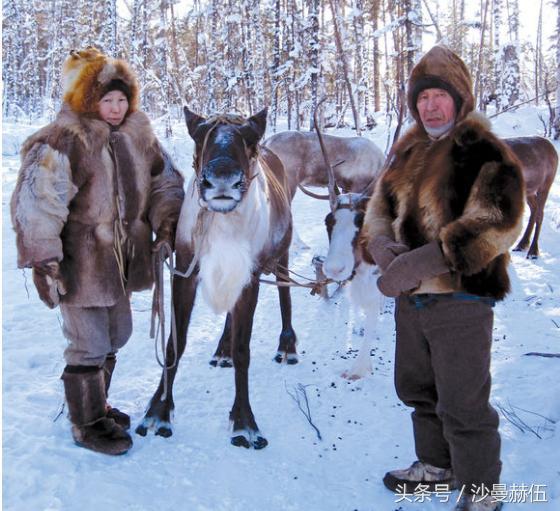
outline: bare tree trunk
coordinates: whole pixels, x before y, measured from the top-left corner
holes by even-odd
[[[481,100],[482,92],[481,82],[483,59],[482,61],[484,42],[484,38],[486,30],[487,24],[487,13],[489,4],[489,0],[481,0],[481,2],[484,2],[484,6],[482,10],[483,14],[480,39],[479,52],[475,82],[474,91],[475,102],[480,106],[482,102]]]
[[[540,105],[539,104],[539,93],[541,88],[543,68],[542,70],[542,28],[543,0],[540,0],[539,11],[539,15],[537,29],[536,45],[535,58],[535,94],[536,106]]]
[[[500,111],[501,105],[501,51],[500,36],[502,17],[502,6],[501,4],[502,0],[493,0],[493,21],[494,31],[493,35],[494,47],[493,57],[494,55],[493,86],[492,94],[496,105],[496,112]]]
[[[372,27],[374,32],[373,39],[373,83],[374,105],[374,111],[376,112],[380,111],[381,107],[380,72],[380,61],[379,38],[376,34],[379,25],[380,3],[381,0],[373,0],[372,5]]]
[[[310,130],[314,130],[314,118],[313,114],[317,108],[318,96],[319,59],[319,0],[309,0],[308,21],[309,19],[309,35],[308,39],[309,51],[309,59],[312,70],[311,75],[311,105],[309,121]]]
[[[437,42],[441,41],[443,38],[442,32],[441,32],[438,21],[431,11],[429,4],[427,0],[422,0],[428,14],[436,31]]]
[[[273,62],[271,72],[272,104],[272,109],[271,116],[272,126],[276,129],[278,109],[278,97],[279,93],[278,82],[278,72],[280,65],[280,28],[281,6],[280,0],[275,0],[275,19],[274,24],[273,47]]]
[[[556,104],[554,124],[554,139],[559,141],[560,137],[560,39],[560,1],[556,0],[557,15],[556,26]]]
[[[410,76],[410,74],[414,65],[414,55],[412,50],[413,46],[413,28],[410,15],[412,11],[412,4],[411,0],[403,0],[403,6],[404,12],[406,16],[404,23],[405,27],[406,47],[406,76]]]
[[[393,39],[394,53],[396,56],[393,60],[395,67],[395,86],[397,91],[401,90],[406,79],[404,69],[405,53],[403,49],[403,34],[402,25],[399,21],[403,15],[403,9],[399,2],[395,2],[393,5],[392,1],[389,5],[389,13],[392,24],[396,23],[397,27],[392,30]],[[401,95],[396,93],[396,108],[399,112],[406,107],[406,104],[401,104]],[[392,4],[395,10],[390,9]]]
[[[336,45],[343,69],[344,77],[355,123],[357,136],[361,135],[359,113],[356,108],[352,86],[349,77],[349,72],[347,63],[341,41],[337,17],[337,12],[334,5],[333,0],[329,0],[329,2],[333,18],[333,25]]]
[[[174,13],[173,2],[170,2],[171,24],[170,22],[171,34],[171,42],[173,62],[173,70],[172,74],[175,88],[177,89],[177,93],[179,97],[179,101],[184,101],[184,92],[182,88],[182,83],[180,78],[180,74],[181,66],[178,51],[176,28],[175,14]]]
[[[161,90],[164,108],[165,120],[165,135],[168,139],[172,134],[170,111],[170,92],[168,71],[166,42],[167,40],[167,0],[161,0],[160,5],[160,33],[158,39],[161,41],[159,45],[160,70]]]
[[[352,19],[354,32],[355,46],[354,73],[357,90],[357,112],[363,111],[364,115],[367,120],[368,112],[367,105],[365,99],[365,89],[366,91],[364,76],[364,54],[363,50],[364,46],[364,29],[363,6],[363,0],[354,0],[354,15]]]

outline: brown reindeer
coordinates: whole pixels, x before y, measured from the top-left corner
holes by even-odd
[[[514,251],[524,251],[529,247],[527,258],[536,259],[539,254],[538,241],[543,220],[545,204],[552,184],[556,174],[558,163],[558,155],[552,143],[543,137],[535,136],[503,139],[514,152],[521,164],[526,187],[526,199],[530,209],[530,218],[526,229],[520,241]],[[533,238],[529,248],[533,227],[535,230]]]
[[[150,428],[157,434],[168,438],[172,433],[170,418],[174,406],[172,392],[178,364],[186,345],[186,335],[198,287],[214,312],[229,312],[225,335],[230,343],[227,354],[232,356],[235,370],[235,398],[230,414],[233,424],[232,445],[261,449],[268,444],[258,429],[249,401],[248,381],[249,349],[253,319],[259,291],[259,277],[262,271],[275,271],[278,264],[287,267],[292,225],[287,184],[281,162],[273,153],[258,146],[266,125],[266,109],[247,119],[230,115],[206,119],[195,114],[185,107],[184,112],[189,133],[196,143],[194,164],[195,174],[189,183],[178,226],[176,240],[177,270],[190,275],[174,279],[173,290],[177,337],[176,352],[172,342],[168,342],[164,373],[143,420],[135,432],[144,436]],[[288,287],[279,287],[283,323],[281,341],[288,335],[295,344],[295,336],[291,324],[291,305]]]

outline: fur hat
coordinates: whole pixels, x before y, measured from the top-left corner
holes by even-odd
[[[74,112],[81,114],[98,115],[98,103],[103,96],[111,90],[121,90],[127,97],[129,104],[127,115],[137,110],[139,101],[139,87],[135,74],[125,61],[118,59],[112,59],[93,47],[89,47],[84,50],[77,51],[73,50],[64,63],[62,72],[64,100]]]
[[[130,88],[126,83],[119,79],[112,79],[107,85],[101,92],[101,99],[108,93],[115,90],[122,92],[126,97],[129,102],[131,98],[131,92]]]
[[[421,124],[420,118],[416,105],[417,98],[420,92],[427,88],[440,88],[447,91],[453,98],[456,109],[456,120],[459,121],[465,118],[467,114],[474,109],[474,97],[472,93],[472,81],[470,73],[461,58],[444,46],[435,46],[425,54],[412,70],[409,80],[407,100],[409,108],[416,121]]]

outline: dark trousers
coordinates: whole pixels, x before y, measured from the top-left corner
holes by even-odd
[[[452,467],[457,482],[468,491],[483,484],[490,490],[499,480],[501,468],[500,455],[500,437],[498,431],[498,414],[489,403],[491,383],[490,364],[493,320],[492,306],[479,300],[459,299],[444,295],[421,295],[417,297],[402,297],[396,300],[396,332],[395,383],[398,396],[406,405],[414,408],[412,415],[416,452],[419,460],[441,468]]]

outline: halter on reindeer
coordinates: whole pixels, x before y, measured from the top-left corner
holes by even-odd
[[[284,170],[280,161],[273,153],[257,146],[266,128],[266,109],[246,120],[238,116],[222,115],[206,119],[195,114],[185,107],[184,112],[189,133],[196,145],[194,163],[195,173],[188,186],[178,225],[176,239],[177,269],[185,277],[173,279],[173,291],[177,344],[168,341],[164,372],[143,421],[136,431],[144,436],[150,428],[165,438],[172,434],[171,413],[174,408],[172,392],[178,364],[186,346],[186,336],[198,286],[206,300],[215,313],[229,313],[218,351],[232,357],[235,370],[235,398],[230,414],[233,425],[232,445],[261,449],[269,443],[259,432],[249,401],[248,381],[249,347],[254,313],[258,297],[260,275],[262,271],[276,271],[278,266],[288,267],[288,250],[291,240],[292,222]],[[296,337],[291,324],[291,303],[289,287],[279,287],[282,322],[279,351],[286,355],[295,353]]]

